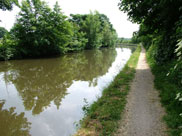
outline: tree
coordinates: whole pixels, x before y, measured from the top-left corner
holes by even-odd
[[[8,10],[12,10],[13,6],[13,4],[17,5],[18,7],[18,0],[0,0],[0,9],[5,10],[3,11]]]
[[[83,23],[83,30],[86,34],[86,38],[88,39],[88,42],[86,46],[87,49],[97,48],[101,47],[101,33],[100,29],[101,25],[99,18],[99,16],[98,12],[93,13],[91,12],[86,18],[86,19]]]
[[[6,34],[4,33],[8,32],[4,27],[0,27],[0,38],[1,38]]]
[[[71,18],[69,20],[62,12],[57,2],[52,10],[46,3],[39,0],[23,0],[20,7],[21,11],[19,13],[15,24],[11,30],[3,39],[0,44],[0,60],[5,60],[19,58],[28,58],[45,57],[59,55],[68,52],[76,51],[84,49],[90,49],[104,47],[110,47],[114,45],[117,39],[117,35],[115,30],[109,20],[106,16],[97,12],[92,13],[83,15],[71,15]]]
[[[165,119],[169,127],[170,127],[171,135],[181,135],[182,129],[180,128],[182,120],[181,115],[182,117],[182,102],[181,104],[182,98],[181,86],[182,82],[182,61],[181,57],[182,51],[182,41],[181,43],[182,35],[182,0],[158,0],[160,1],[152,0],[122,0],[119,5],[120,5],[120,9],[128,14],[130,20],[136,23],[140,23],[140,28],[138,32],[138,36],[140,40],[143,44],[146,49],[149,49],[148,52],[149,61],[152,62],[151,67],[153,72],[156,77],[156,85],[155,83],[156,88],[160,90],[161,100],[163,104],[167,107],[166,110],[168,114],[166,115]],[[174,98],[176,93],[176,99]]]
[[[71,40],[68,46],[68,50],[71,51],[77,51],[85,49],[86,45],[88,41],[88,39],[84,36],[87,35],[83,32],[79,30],[81,29],[76,23],[72,22],[72,27],[73,35]]]
[[[115,45],[117,39],[117,35],[116,32],[111,30],[109,23],[105,21],[102,32],[102,46],[106,47],[110,47],[114,45]]]
[[[67,51],[67,47],[71,38],[73,34],[71,27],[71,25],[66,19],[67,17],[62,13],[60,7],[59,9],[58,3],[56,3],[53,10],[49,8],[47,4],[44,2],[39,1],[41,0],[26,0],[22,2],[21,10],[17,19],[17,22],[11,31],[15,37],[18,42],[18,46],[21,53],[23,57],[35,57],[46,56],[55,55],[66,52]]]
[[[102,47],[110,47],[115,45],[117,40],[117,35],[116,31],[113,27],[109,20],[109,19],[106,15],[102,14],[99,14],[99,18],[101,23],[101,27],[100,30],[102,33]]]
[[[117,34],[115,30],[110,22],[108,17],[106,15],[98,13],[96,10],[94,13],[87,14],[83,15],[77,14],[75,15],[71,14],[71,18],[68,20],[74,23],[75,25],[79,27],[79,31],[77,32],[82,32],[85,34],[84,36],[88,41],[85,48],[89,49],[96,48],[105,47],[109,47],[114,46],[117,40]]]
[[[120,10],[128,13],[129,19],[133,22],[141,24],[140,31],[143,31],[144,29],[147,30],[147,34],[150,34],[155,40],[154,44],[157,44],[158,48],[156,54],[156,60],[158,63],[162,63],[171,59],[175,57],[174,50],[175,50],[175,46],[177,43],[178,39],[176,36],[176,25],[180,19],[181,17],[182,11],[181,4],[182,6],[182,1],[180,0],[173,1],[167,0],[156,1],[154,0],[142,0],[144,1],[138,0],[123,0],[119,3],[120,9]]]
[[[137,30],[136,32],[133,32],[133,37],[132,35],[131,43],[137,44],[138,42],[139,44],[139,38]]]

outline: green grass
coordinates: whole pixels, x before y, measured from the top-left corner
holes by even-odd
[[[136,50],[131,56],[129,60],[121,72],[116,76],[114,80],[107,88],[103,90],[102,97],[101,97],[89,107],[84,107],[85,111],[85,116],[83,120],[81,122],[81,127],[75,135],[76,136],[111,136],[117,130],[118,126],[118,122],[121,118],[121,115],[124,109],[126,102],[126,97],[130,88],[130,84],[135,74],[135,69],[137,64],[141,49],[142,48],[138,46]]]
[[[181,87],[178,83],[179,78],[177,77],[180,75],[179,72],[175,74],[171,73],[171,70],[175,66],[176,62],[176,60],[171,61],[166,63],[162,65],[159,65],[154,61],[155,47],[153,44],[147,52],[147,60],[150,66],[155,77],[154,83],[157,90],[159,90],[159,93],[161,98],[161,102],[165,108],[167,113],[164,118],[165,121],[169,128],[169,135],[174,136],[182,136],[182,128],[182,117],[179,116],[180,113],[182,113],[182,103],[175,99],[178,92],[182,92],[182,85]],[[170,73],[168,76],[169,71]]]

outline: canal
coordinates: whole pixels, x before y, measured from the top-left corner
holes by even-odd
[[[85,100],[90,104],[97,100],[101,95],[104,88],[108,86],[108,85],[125,65],[130,56],[132,51],[128,48],[117,48],[113,49],[88,50],[77,53],[72,53],[56,58],[20,60],[16,60],[4,62],[0,62],[0,131],[1,135],[28,136],[68,136],[75,133],[77,124],[78,124],[80,119],[82,119],[84,114],[82,108],[85,104]]]

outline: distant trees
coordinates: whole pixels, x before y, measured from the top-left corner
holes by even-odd
[[[132,38],[122,38],[124,37],[118,38],[118,39],[117,43],[120,44],[122,44],[131,45],[129,44],[133,45],[139,43],[139,41],[136,33],[134,31],[133,36]]]
[[[116,44],[117,38],[117,34],[111,23],[110,23],[108,18],[104,14],[100,14],[97,12],[92,13],[92,11],[90,14],[82,15],[77,14],[75,15],[71,14],[71,18],[70,21],[74,23],[78,26],[80,27],[80,32],[81,30],[84,34],[85,32],[85,37],[88,41],[85,48],[88,49],[104,47],[110,47]]]
[[[69,20],[62,12],[57,2],[52,10],[49,6],[44,2],[40,0],[23,0],[20,7],[21,11],[19,13],[15,24],[8,34],[6,34],[2,40],[0,46],[0,52],[2,52],[0,56],[0,60],[6,59],[19,58],[23,58],[51,56],[58,55],[71,51],[76,51],[84,49],[90,49],[104,47],[110,47],[115,45],[117,39],[117,35],[108,18],[104,15],[97,12],[92,13],[84,15],[71,15],[71,18]]]

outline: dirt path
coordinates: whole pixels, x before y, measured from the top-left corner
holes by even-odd
[[[127,99],[127,103],[123,117],[121,121],[120,127],[118,132],[115,136],[167,136],[166,131],[166,126],[163,121],[162,123],[162,118],[165,113],[163,108],[161,107],[160,100],[158,96],[158,92],[154,89],[153,80],[153,76],[147,63],[146,62],[145,50],[143,48],[142,51],[140,55],[138,65],[137,65],[135,78],[132,84],[130,93],[129,94]]]

